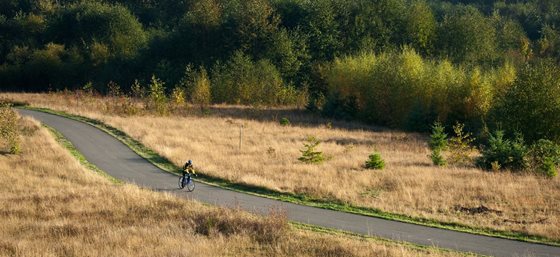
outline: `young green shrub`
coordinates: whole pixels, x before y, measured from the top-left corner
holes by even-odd
[[[286,117],[282,117],[284,118],[281,118],[279,122],[280,124],[280,125],[284,126],[288,126],[292,124],[291,123],[290,120]]]
[[[369,154],[369,158],[365,163],[365,167],[368,169],[378,169],[380,170],[384,168],[385,166],[385,162],[382,158],[380,154],[380,153],[375,152],[370,155]]]
[[[492,171],[497,172],[501,170],[501,166],[499,162],[498,161],[494,161],[490,163],[491,169]]]
[[[94,90],[95,90],[92,82],[90,81],[86,83],[82,88],[82,89],[87,96],[92,96],[94,92]]]
[[[320,143],[320,139],[319,141],[316,137],[310,136],[309,136],[304,144],[304,150],[299,150],[302,154],[302,156],[298,158],[299,161],[310,164],[318,164],[324,161],[325,159],[322,152],[316,150],[317,147]]]
[[[171,101],[173,105],[175,108],[179,108],[184,106],[186,102],[185,99],[185,91],[182,87],[178,86],[177,86],[172,90],[171,97]]]
[[[168,113],[167,98],[165,92],[164,83],[153,75],[150,82],[148,100],[148,109],[156,111],[159,115],[165,115]]]
[[[107,84],[108,92],[108,96],[110,97],[117,98],[121,96],[122,94],[120,86],[115,82],[111,81]]]
[[[8,105],[2,105],[0,108],[0,140],[7,146],[9,153],[14,154],[18,154],[21,150],[20,139],[20,135],[18,127],[18,117],[16,112]]]
[[[146,93],[144,88],[137,79],[136,79],[132,85],[131,88],[131,94],[133,98],[138,99],[142,99],[144,98]]]
[[[531,146],[529,157],[530,161],[531,168],[533,172],[544,175],[548,177],[555,177],[557,174],[557,168],[560,164],[560,146],[549,140],[541,139]]]
[[[455,135],[449,139],[449,150],[450,154],[448,159],[450,163],[461,165],[466,165],[472,162],[472,159],[469,154],[473,151],[473,147],[471,145],[474,140],[471,133],[464,132],[464,124],[457,123],[453,127],[454,133]]]
[[[432,151],[430,157],[434,165],[441,166],[445,166],[447,163],[445,159],[442,154],[446,150],[448,146],[448,142],[447,135],[444,130],[446,129],[439,122],[435,122],[432,127],[432,133],[430,137],[429,146]]]
[[[554,158],[544,158],[543,162],[541,164],[538,168],[537,172],[549,178],[552,178],[557,176],[558,175],[558,171],[557,168],[558,164],[552,159]]]
[[[211,85],[210,80],[206,71],[203,67],[197,73],[194,80],[193,88],[191,94],[191,100],[193,104],[200,106],[201,110],[204,110],[212,101],[211,89]]]
[[[481,151],[482,156],[477,160],[477,164],[483,168],[488,169],[507,169],[515,171],[525,170],[529,166],[528,159],[528,149],[520,135],[516,136],[514,140],[511,140],[504,138],[504,131],[496,131],[495,133],[489,135],[488,143]]]

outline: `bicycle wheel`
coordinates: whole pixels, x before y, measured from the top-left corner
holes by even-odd
[[[185,187],[184,178],[185,178],[184,176],[180,176],[178,183],[178,187],[179,189],[183,189]]]
[[[191,178],[189,179],[187,179],[186,184],[187,191],[191,192],[194,191],[195,187],[195,184],[193,179]]]

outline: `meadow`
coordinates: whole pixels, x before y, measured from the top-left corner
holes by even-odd
[[[181,199],[169,194],[149,191],[130,184],[120,184],[112,182],[105,177],[83,167],[78,160],[59,144],[48,130],[31,118],[21,118],[19,122],[21,137],[21,152],[16,155],[4,153],[0,154],[0,205],[0,256],[291,256],[295,253],[300,256],[461,256],[455,253],[445,253],[437,250],[412,248],[408,246],[345,235],[312,232],[291,226],[281,213],[267,216],[255,216],[239,210],[213,207],[196,202]]]
[[[401,132],[354,123],[331,121],[300,111],[283,108],[262,110],[248,107],[230,106],[213,106],[203,113],[197,108],[184,107],[170,115],[162,116],[145,113],[130,116],[115,114],[111,98],[79,97],[74,94],[53,93],[49,94],[13,94],[3,93],[0,97],[29,103],[33,106],[48,108],[93,118],[120,129],[178,165],[191,158],[202,173],[237,183],[268,188],[275,191],[306,195],[310,197],[362,207],[376,208],[386,212],[505,231],[514,231],[541,236],[556,240],[560,239],[560,211],[556,207],[560,205],[560,178],[548,179],[531,174],[503,172],[488,172],[469,165],[440,167],[433,166],[428,156],[427,135]],[[328,159],[322,164],[305,164],[298,161],[306,136],[314,136],[322,141],[318,148]],[[380,152],[387,165],[384,170],[369,170],[364,168],[364,162],[373,151]],[[291,125],[283,126],[278,121],[284,117],[291,121]],[[239,148],[239,134],[242,126],[242,144]]]

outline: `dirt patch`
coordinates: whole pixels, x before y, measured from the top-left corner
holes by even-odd
[[[456,206],[455,209],[456,211],[472,215],[483,214],[495,213],[499,215],[502,214],[502,211],[489,208],[483,205],[481,205],[477,207],[470,207]]]
[[[546,218],[541,218],[543,219],[533,220],[535,221],[527,220],[518,220],[504,219],[503,222],[508,223],[518,224],[522,225],[539,224],[543,224],[547,223],[548,219]]]

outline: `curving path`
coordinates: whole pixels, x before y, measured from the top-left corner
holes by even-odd
[[[286,211],[289,219],[294,221],[331,228],[349,231],[357,233],[410,242],[423,245],[433,246],[502,257],[521,256],[560,256],[560,247],[537,244],[470,234],[381,219],[346,213],[298,205],[231,191],[199,183],[195,191],[190,193],[176,189],[178,177],[159,169],[138,155],[117,139],[94,127],[84,123],[59,116],[36,111],[24,110],[18,110],[23,115],[31,116],[45,124],[54,128],[64,135],[90,162],[116,178],[159,191],[167,191],[183,197],[221,206],[236,207],[255,213],[266,213],[272,209],[281,209]]]

